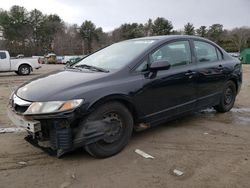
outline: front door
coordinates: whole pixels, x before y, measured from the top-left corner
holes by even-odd
[[[137,94],[135,103],[137,103],[143,111],[144,116],[142,119],[147,122],[149,122],[167,119],[172,116],[179,114],[194,108],[196,100],[196,91],[194,82],[195,78],[195,73],[196,65],[192,61],[192,55],[190,46],[190,42],[187,40],[178,41],[170,42],[162,46],[155,51],[150,54],[149,55],[147,64],[151,64],[153,61],[166,60],[171,64],[170,70],[164,70],[158,71],[156,75],[152,75],[152,73],[145,71],[144,76],[143,82],[144,82],[142,90]],[[138,66],[141,68],[145,66]]]

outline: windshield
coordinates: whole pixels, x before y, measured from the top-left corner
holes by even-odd
[[[127,65],[136,57],[154,42],[155,40],[146,40],[139,39],[141,40],[133,40],[116,43],[105,48],[83,59],[74,65],[74,67],[76,67],[80,65],[87,65],[101,68],[106,70],[110,70],[114,69],[115,70],[120,69],[126,65]]]

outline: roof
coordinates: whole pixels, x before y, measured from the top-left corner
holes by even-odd
[[[173,39],[188,38],[199,39],[208,40],[205,38],[196,36],[188,35],[162,35],[160,36],[152,36],[139,38],[131,39],[132,40],[160,40]]]

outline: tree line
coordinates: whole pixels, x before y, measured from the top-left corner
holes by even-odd
[[[29,11],[23,7],[14,5],[8,10],[0,9],[0,32],[2,32],[2,40],[0,40],[0,48],[9,50],[12,56],[19,54],[23,54],[27,56],[36,55],[43,55],[50,52],[53,52],[59,55],[65,55],[88,54],[101,48],[118,41],[140,37],[162,35],[179,34],[192,35],[196,35],[201,37],[205,37],[215,42],[221,46],[226,50],[230,52],[240,51],[242,49],[250,46],[250,27],[245,27],[235,28],[230,30],[224,29],[222,24],[214,24],[210,26],[201,26],[196,29],[192,23],[188,23],[185,25],[183,30],[175,30],[171,21],[163,17],[159,17],[154,20],[150,19],[145,23],[124,23],[119,27],[110,32],[103,32],[102,28],[97,26],[91,21],[86,20],[79,26],[76,24],[67,24],[57,15],[53,14],[47,15],[36,9]]]

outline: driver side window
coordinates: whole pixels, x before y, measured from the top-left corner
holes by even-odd
[[[148,66],[153,62],[158,61],[167,61],[170,63],[171,67],[186,65],[190,64],[191,62],[191,53],[190,46],[188,41],[178,41],[176,42],[172,42],[164,45],[159,48],[155,51],[153,53],[149,54],[149,58],[147,58],[137,67],[136,72],[140,72],[148,70]]]

